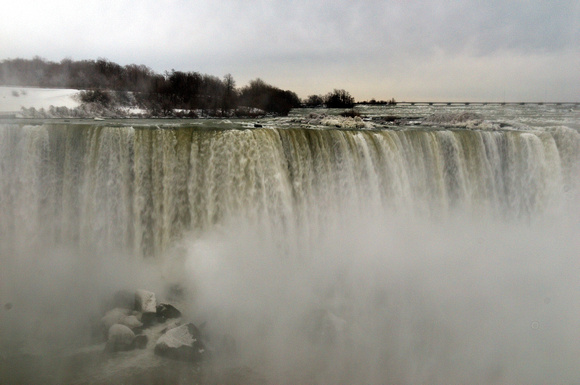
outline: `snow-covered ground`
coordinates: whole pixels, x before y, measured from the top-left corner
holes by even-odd
[[[0,86],[0,113],[12,113],[19,112],[22,107],[29,108],[33,107],[38,110],[41,108],[47,109],[51,106],[60,107],[64,106],[70,108],[78,107],[81,104],[72,97],[80,91],[73,89],[53,89],[26,87],[12,87]]]

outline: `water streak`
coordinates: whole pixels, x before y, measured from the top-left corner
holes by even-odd
[[[527,217],[562,210],[566,204],[566,192],[576,189],[580,135],[574,131],[539,132],[444,130],[357,131],[292,129],[203,130],[187,127],[164,129],[105,126],[44,124],[36,126],[4,125],[0,128],[0,202],[3,214],[0,221],[4,245],[45,241],[75,243],[82,247],[101,245],[138,255],[158,256],[191,229],[201,232],[232,218],[243,217],[254,223],[265,222],[278,229],[308,226],[316,233],[329,212],[371,211],[384,214],[391,211],[435,218],[459,211],[473,215],[510,218]]]

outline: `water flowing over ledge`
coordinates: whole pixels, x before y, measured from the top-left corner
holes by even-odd
[[[187,230],[202,231],[231,218],[242,217],[254,222],[267,223],[279,230],[305,226],[316,232],[330,213],[340,215],[353,211],[386,214],[393,212],[430,217],[446,216],[458,211],[475,216],[514,218],[534,216],[564,209],[570,196],[577,188],[580,134],[570,129],[542,132],[456,130],[387,130],[365,131],[293,129],[269,129],[222,130],[181,127],[173,129],[120,127],[104,125],[47,125],[4,125],[0,127],[0,202],[2,209],[0,228],[4,241],[28,243],[39,237],[45,240],[77,242],[82,246],[104,244],[140,255],[154,256],[165,250]]]

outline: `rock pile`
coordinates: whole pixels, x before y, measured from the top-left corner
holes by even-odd
[[[149,344],[150,337],[155,337],[154,352],[158,355],[182,361],[197,362],[203,359],[208,353],[199,330],[193,323],[181,323],[182,312],[170,303],[157,303],[156,294],[146,290],[138,290],[134,292],[123,290],[114,294],[110,301],[106,303],[107,310],[100,320],[100,329],[103,336],[106,340],[105,351],[110,353],[138,349],[146,349]],[[161,335],[150,332],[157,326],[161,331]],[[170,324],[168,320],[174,320]]]
[[[156,354],[182,361],[198,361],[202,359],[206,350],[205,344],[201,341],[201,334],[196,326],[192,323],[188,323],[169,330],[158,339],[154,350]]]

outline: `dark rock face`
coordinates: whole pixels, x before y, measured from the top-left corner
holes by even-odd
[[[151,313],[152,312],[148,312],[146,313],[142,313],[141,317],[141,321],[143,325],[144,326],[141,327],[146,328],[150,327],[156,323],[157,319],[157,315],[155,312]]]
[[[191,322],[169,330],[157,340],[154,352],[158,355],[181,361],[193,362],[197,362],[201,360],[207,355],[205,346],[201,339],[201,334],[196,326]]]
[[[170,304],[161,304],[157,305],[156,310],[157,317],[160,322],[164,322],[167,319],[174,318],[178,318],[182,315],[180,311],[172,305]]]

